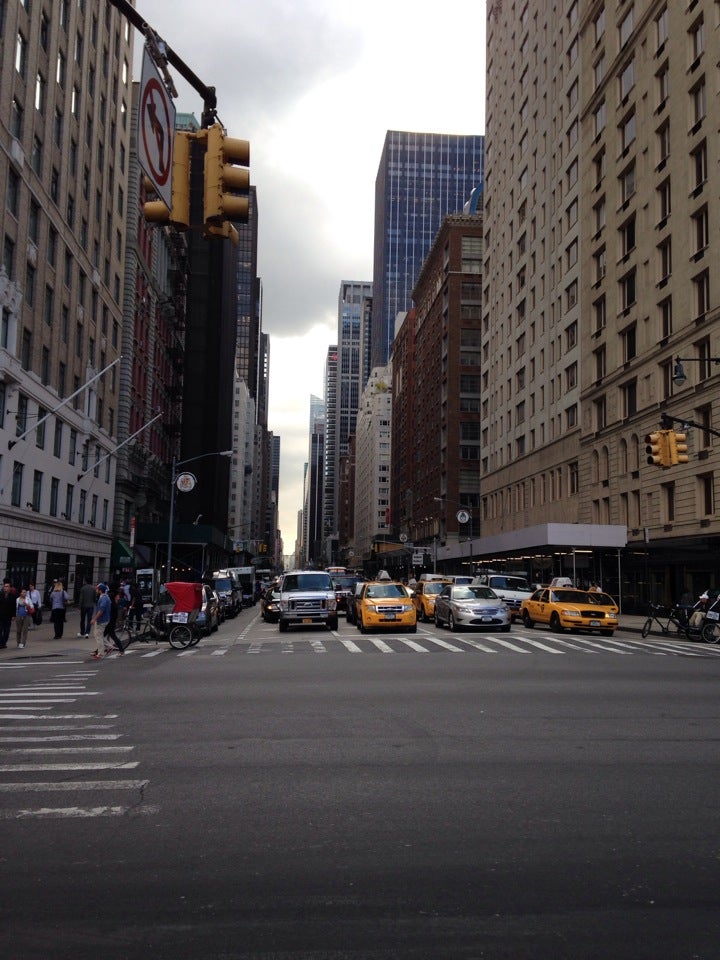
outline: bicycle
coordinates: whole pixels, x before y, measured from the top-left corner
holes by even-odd
[[[678,634],[689,640],[706,639],[705,632],[706,623],[696,626],[691,625],[688,619],[686,608],[675,606],[668,608],[667,606],[650,604],[650,612],[642,628],[641,635],[645,639],[650,633],[655,622],[658,626],[662,634],[666,636],[672,633]]]

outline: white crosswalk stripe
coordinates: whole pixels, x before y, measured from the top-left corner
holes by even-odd
[[[39,677],[34,681],[0,689],[0,792],[3,796],[0,820],[51,819],[140,816],[159,812],[158,806],[143,802],[148,780],[117,778],[140,767],[140,760],[130,759],[135,746],[118,742],[125,736],[117,730],[117,714],[55,712],[60,704],[82,702],[84,707],[97,708],[101,692],[85,689],[98,673],[97,667],[80,669],[73,673],[54,674],[53,664],[37,664],[53,672],[53,678]],[[73,802],[91,793],[95,802],[88,805]],[[36,779],[21,779],[25,773]],[[65,801],[62,806],[52,799]],[[66,779],[72,773],[77,779]]]

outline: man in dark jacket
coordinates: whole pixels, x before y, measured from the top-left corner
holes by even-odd
[[[16,613],[16,595],[9,580],[7,578],[3,584],[2,592],[0,592],[0,649],[6,649],[12,621],[15,617]]]
[[[91,622],[95,609],[97,598],[96,593],[96,589],[92,584],[89,578],[85,577],[84,583],[79,592],[80,624],[80,630],[77,637],[82,637],[89,638]]]

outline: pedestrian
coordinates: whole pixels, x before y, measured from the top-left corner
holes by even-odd
[[[0,596],[0,649],[6,649],[12,622],[16,615],[16,597],[13,591],[9,580],[5,578]]]
[[[97,601],[94,613],[91,619],[93,642],[97,645],[91,656],[95,659],[99,659],[111,652],[113,648],[109,645],[105,636],[105,629],[110,620],[111,610],[111,602],[108,593],[108,587],[106,583],[102,582],[97,585]]]
[[[69,596],[65,590],[61,580],[55,580],[53,588],[50,597],[50,606],[51,608],[50,617],[54,627],[54,639],[62,639],[66,617],[66,607],[69,600]]]
[[[97,598],[96,588],[92,584],[89,578],[85,576],[83,585],[80,590],[79,595],[80,619],[80,628],[77,637],[89,638],[91,621],[95,610]]]
[[[29,627],[34,609],[28,595],[27,589],[23,588],[20,592],[16,599],[16,618],[15,616],[17,644],[18,648],[24,648],[26,645]]]
[[[42,622],[42,597],[40,592],[36,587],[35,583],[30,582],[28,589],[28,595],[34,609],[32,616],[32,621],[35,626],[39,626]]]
[[[125,624],[130,604],[130,597],[124,581],[122,581],[116,596],[117,614],[117,627],[122,628]]]
[[[104,638],[110,638],[114,643],[120,655],[124,655],[124,649],[121,641],[117,636],[115,630],[118,621],[119,611],[119,599],[125,595],[121,588],[114,595],[112,591],[108,592],[111,604],[110,614],[110,618],[104,630]]]
[[[138,629],[140,629],[143,611],[143,596],[137,583],[133,583],[130,588],[130,605],[128,611],[128,626],[131,626],[134,618],[136,627]]]

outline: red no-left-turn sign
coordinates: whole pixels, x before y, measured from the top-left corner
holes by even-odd
[[[153,184],[155,190],[168,207],[171,207],[172,167],[172,159],[175,122],[175,108],[146,47],[144,56],[138,115],[138,158],[142,168]]]

